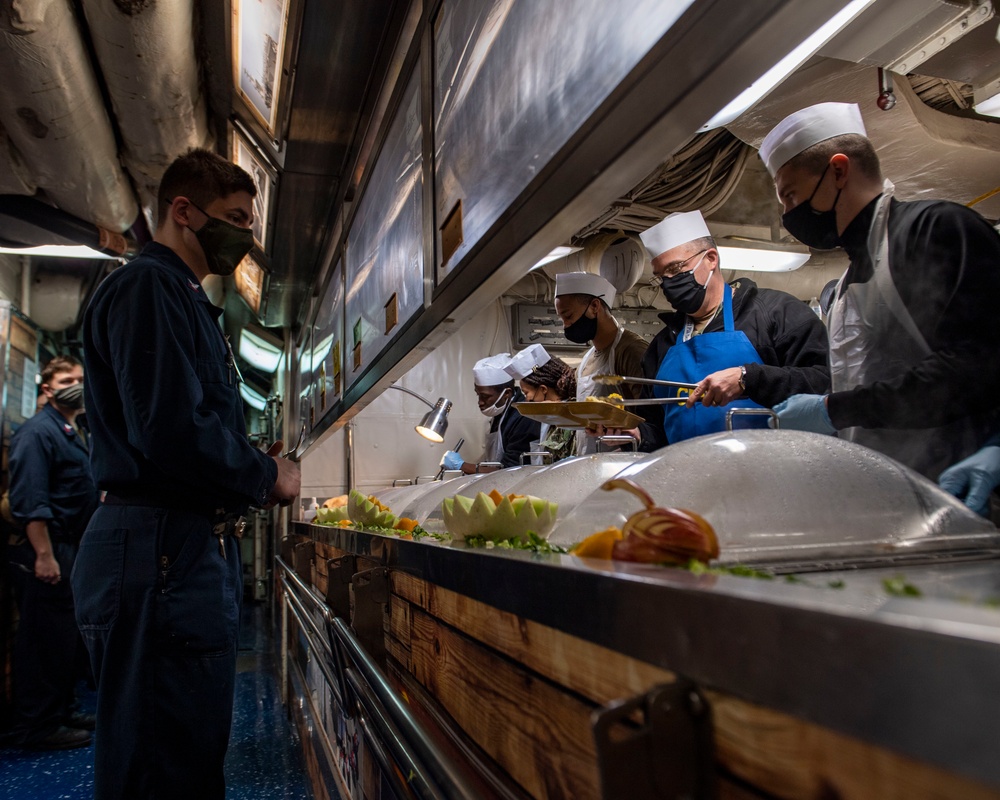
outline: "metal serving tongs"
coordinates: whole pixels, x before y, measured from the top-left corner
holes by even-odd
[[[615,385],[623,383],[628,383],[665,386],[688,389],[694,389],[698,384],[643,378],[637,378],[611,374],[600,374],[593,377],[594,382],[603,385]]]
[[[286,459],[293,462],[297,462],[301,459],[301,454],[299,451],[302,445],[306,432],[306,426],[303,422],[298,439],[294,447],[291,448],[278,457]]]

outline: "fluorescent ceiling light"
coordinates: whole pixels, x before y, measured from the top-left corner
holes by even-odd
[[[974,103],[973,108],[976,113],[1000,118],[1000,77],[999,77],[980,87],[974,87],[974,93],[973,97]]]
[[[241,331],[238,353],[240,357],[250,365],[266,373],[272,373],[276,370],[282,355],[282,349],[247,329]]]
[[[268,399],[252,388],[245,382],[240,382],[239,387],[240,395],[247,404],[259,411],[264,411]]]
[[[699,131],[706,131],[729,124],[747,110],[757,103],[813,55],[871,4],[875,0],[854,0],[803,41],[768,71],[708,121]]]
[[[110,260],[121,258],[120,256],[109,255],[86,246],[80,245],[76,246],[62,245],[42,245],[42,246],[19,248],[0,247],[0,253],[23,255],[37,257],[60,257],[84,259],[106,259]]]
[[[531,267],[529,271],[537,269],[549,263],[567,256],[573,253],[578,252],[583,249],[582,247],[564,246],[560,246],[555,248],[548,254]]]
[[[720,268],[724,270],[772,272],[784,272],[796,270],[805,264],[810,259],[810,250],[803,245],[776,243],[759,240],[736,238],[731,237],[717,239],[717,249],[720,254]]]

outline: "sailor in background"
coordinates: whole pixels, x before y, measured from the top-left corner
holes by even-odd
[[[625,329],[611,313],[616,293],[610,282],[596,274],[584,272],[559,273],[556,277],[555,308],[563,323],[565,337],[576,344],[592,343],[592,347],[585,353],[577,371],[577,400],[584,400],[588,397],[603,397],[616,392],[631,398],[638,398],[642,392],[636,384],[624,384],[620,388],[598,384],[594,379],[597,375],[610,374],[638,377],[642,375],[642,359],[648,343],[636,334]],[[577,456],[597,452],[597,436],[588,428],[588,436],[577,436]]]
[[[640,235],[651,255],[655,282],[659,284],[675,311],[661,315],[665,328],[654,338],[643,360],[644,375],[661,380],[697,384],[692,390],[656,385],[653,394],[658,397],[688,396],[687,403],[642,408],[648,423],[639,427],[642,449],[649,452],[670,443],[724,430],[726,413],[733,408],[767,408],[799,392],[825,392],[829,387],[827,334],[823,324],[805,303],[782,291],[758,288],[753,281],[742,277],[731,285],[723,279],[721,257],[700,211],[673,214]]]
[[[576,398],[576,376],[574,370],[558,358],[551,356],[541,345],[533,344],[513,356],[510,362],[504,369],[512,377],[519,382],[519,387],[529,403],[570,401]],[[573,455],[575,448],[575,431],[541,422],[539,440],[531,442],[532,464],[541,465],[545,457],[536,454],[542,451],[549,453],[551,463]]]
[[[474,386],[480,412],[491,420],[484,450],[479,463],[465,462],[456,451],[446,451],[441,465],[450,470],[460,470],[467,474],[492,471],[520,465],[520,455],[529,450],[532,441],[539,438],[540,423],[522,416],[512,404],[524,401],[524,396],[515,386],[514,381],[504,369],[510,362],[510,353],[503,353],[479,360],[473,368]],[[500,467],[486,466],[486,462],[499,463]]]
[[[903,203],[893,198],[893,184],[883,179],[878,158],[866,132],[857,104],[823,103],[796,112],[779,123],[764,140],[760,151],[784,209],[783,226],[804,244],[820,249],[845,248],[851,263],[838,285],[829,318],[832,393],[796,395],[777,408],[782,427],[833,434],[875,448],[935,480],[951,465],[974,454],[1000,429],[996,397],[1000,387],[1000,317],[994,308],[1000,293],[1000,235],[979,214],[955,203],[929,200]]]

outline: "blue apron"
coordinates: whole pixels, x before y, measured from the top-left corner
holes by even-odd
[[[676,343],[667,351],[656,374],[657,379],[679,382],[696,383],[714,372],[751,363],[764,363],[744,332],[734,330],[731,287],[726,283],[723,298],[724,331],[701,334]],[[722,407],[705,407],[700,402],[689,408],[681,404],[666,405],[664,413],[664,427],[668,442],[672,444],[692,437],[725,431],[725,414],[733,408],[762,408],[749,399],[740,399]],[[676,397],[690,394],[690,390],[674,387],[654,386],[655,397]],[[766,427],[766,419],[752,418],[752,423],[740,427]]]

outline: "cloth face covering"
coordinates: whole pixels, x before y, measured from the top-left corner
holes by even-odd
[[[812,207],[811,202],[823,181],[830,165],[828,164],[809,198],[782,216],[782,224],[796,239],[810,247],[822,250],[830,250],[836,248],[840,243],[835,210],[842,190],[838,190],[833,204],[828,211],[818,211]]]
[[[694,268],[672,277],[663,279],[661,286],[664,294],[674,309],[685,314],[692,314],[698,311],[704,302],[706,293],[706,288],[714,269],[709,274],[704,285],[698,283],[694,274],[704,258],[704,253]]]
[[[253,230],[239,227],[228,222],[209,215],[202,209],[192,202],[190,203],[207,217],[206,223],[197,231],[193,231],[204,253],[209,270],[214,274],[222,276],[232,275],[238,265],[253,247]]]
[[[592,340],[596,334],[597,330],[597,319],[588,317],[585,310],[578,319],[570,325],[564,328],[564,335],[570,341],[577,344],[583,344]]]
[[[84,385],[80,383],[56,390],[53,394],[53,398],[56,403],[61,406],[68,409],[75,410],[82,408],[84,404]]]

